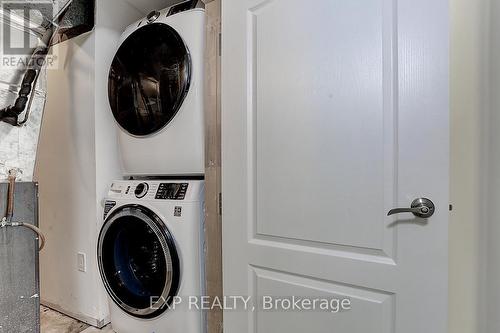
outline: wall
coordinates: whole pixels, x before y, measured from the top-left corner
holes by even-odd
[[[107,299],[101,283],[96,261],[96,244],[102,218],[102,200],[111,181],[122,177],[116,145],[116,126],[110,113],[107,98],[107,73],[121,33],[125,27],[144,15],[122,0],[99,0],[97,4],[97,20],[94,32],[60,44],[57,50],[62,64],[59,69],[48,71],[48,97],[39,148],[37,168],[37,178],[40,183],[40,224],[47,237],[47,246],[41,255],[41,295],[43,303],[99,327],[107,321],[108,314]],[[86,253],[87,267],[86,273],[77,270],[77,252]]]
[[[102,319],[102,310],[98,308],[93,300],[96,293],[97,277],[94,268],[95,263],[92,247],[94,232],[96,206],[93,199],[95,195],[95,172],[94,162],[95,151],[93,138],[94,126],[93,98],[94,36],[85,35],[59,45],[55,49],[61,59],[61,69],[48,71],[48,97],[39,145],[36,177],[40,184],[40,225],[47,238],[47,245],[40,258],[41,288],[42,301],[63,311],[75,314],[88,321],[91,318]],[[76,252],[87,253],[88,269],[86,273],[78,272],[76,266]]]
[[[488,179],[487,186],[487,197],[485,201],[487,216],[487,222],[485,234],[483,270],[485,276],[482,282],[484,286],[483,295],[485,302],[483,309],[483,321],[482,333],[495,333],[500,332],[500,318],[499,314],[500,304],[500,223],[497,209],[500,202],[500,84],[500,0],[490,0],[489,19],[491,23],[489,62],[490,112],[487,121],[488,126],[486,130],[489,138],[486,152],[489,159],[487,174]]]
[[[483,150],[485,141],[484,128],[488,107],[485,89],[487,82],[486,68],[487,52],[487,37],[489,28],[487,13],[489,0],[452,0],[450,4],[451,16],[451,174],[451,202],[453,206],[450,223],[450,310],[449,333],[479,333],[480,296],[480,279],[481,237],[485,218],[481,214],[484,195],[483,176],[486,163]]]
[[[452,22],[452,82],[451,86],[452,106],[452,146],[451,195],[454,206],[450,229],[450,333],[500,333],[500,318],[497,313],[500,306],[500,243],[498,239],[500,231],[496,210],[500,199],[500,140],[500,95],[497,91],[500,87],[500,0],[451,0]]]

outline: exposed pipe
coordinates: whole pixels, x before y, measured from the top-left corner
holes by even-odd
[[[7,200],[7,209],[5,217],[0,221],[0,228],[13,227],[24,227],[30,229],[38,235],[39,245],[39,252],[44,248],[46,241],[45,237],[41,230],[37,227],[33,225],[22,222],[12,222],[13,217],[14,213],[14,204],[15,194],[14,196],[15,184],[18,170],[12,168],[9,172],[8,180],[9,182]]]
[[[14,197],[15,185],[15,181],[17,177],[17,170],[13,169],[10,169],[8,175],[8,179],[9,187],[8,185],[7,204],[7,210],[5,216],[5,217],[8,222],[12,222],[14,207]]]
[[[70,0],[52,21],[44,17],[42,25],[45,31],[38,46],[35,48],[28,64],[28,68],[24,75],[20,90],[17,98],[13,105],[0,110],[0,120],[14,126],[22,126],[28,119],[31,110],[31,105],[33,101],[35,88],[46,57],[61,23],[72,1]],[[25,111],[28,106],[24,120],[19,121],[19,116]]]
[[[30,224],[26,224],[23,222],[7,222],[6,218],[4,217],[0,223],[0,230],[1,228],[10,227],[24,227],[29,229],[36,233],[38,237],[39,243],[39,249],[37,250],[41,251],[44,247],[46,242],[46,239],[43,233],[39,228],[35,226]]]

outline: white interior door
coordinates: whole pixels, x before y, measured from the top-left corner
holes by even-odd
[[[224,317],[225,332],[307,333],[443,333],[447,332],[448,240],[449,109],[448,100],[448,0],[223,0],[222,62],[223,214],[224,292],[226,296],[251,295],[255,311],[226,311]],[[300,306],[304,311],[288,310],[283,302],[273,310],[264,309],[264,296],[271,296],[273,301],[294,296],[304,299],[348,300],[351,306],[338,313]],[[436,207],[433,217],[425,219],[406,213],[387,216],[389,210],[396,207],[409,207],[413,200],[422,197],[431,199]]]

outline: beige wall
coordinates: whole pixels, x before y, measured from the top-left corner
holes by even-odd
[[[482,325],[487,319],[484,315],[485,310],[484,273],[486,247],[485,246],[488,218],[485,199],[489,178],[488,173],[487,128],[490,107],[488,90],[489,72],[490,18],[489,14],[490,0],[450,0],[451,18],[451,172],[451,201],[454,207],[451,213],[450,232],[450,333],[495,333],[500,330],[489,331]]]
[[[71,315],[78,315],[80,319],[96,324],[106,316],[108,310],[101,305],[105,295],[98,287],[98,273],[95,268],[96,262],[93,248],[96,222],[95,217],[97,208],[94,202],[96,187],[96,173],[95,164],[93,95],[94,75],[94,35],[85,35],[56,46],[54,50],[60,57],[62,67],[48,72],[48,97],[39,145],[36,177],[40,184],[40,225],[47,238],[47,244],[40,257],[41,293],[42,302]],[[87,272],[78,272],[77,267],[77,252],[85,253],[87,257]]]
[[[484,232],[484,242],[483,246],[484,254],[482,262],[482,271],[484,276],[482,280],[482,298],[484,302],[481,309],[481,333],[500,333],[500,224],[498,211],[500,204],[500,0],[490,0],[490,8],[489,8],[491,28],[489,39],[490,43],[488,64],[489,82],[489,113],[486,130],[488,140],[486,145],[487,166],[486,196],[484,203],[486,213],[486,224]]]

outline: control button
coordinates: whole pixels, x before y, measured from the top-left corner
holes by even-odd
[[[159,11],[155,10],[155,11],[150,12],[147,16],[148,23],[152,23],[153,22],[161,15]]]
[[[143,198],[147,193],[149,189],[149,187],[147,183],[141,183],[137,185],[134,192],[136,197],[139,198]]]

